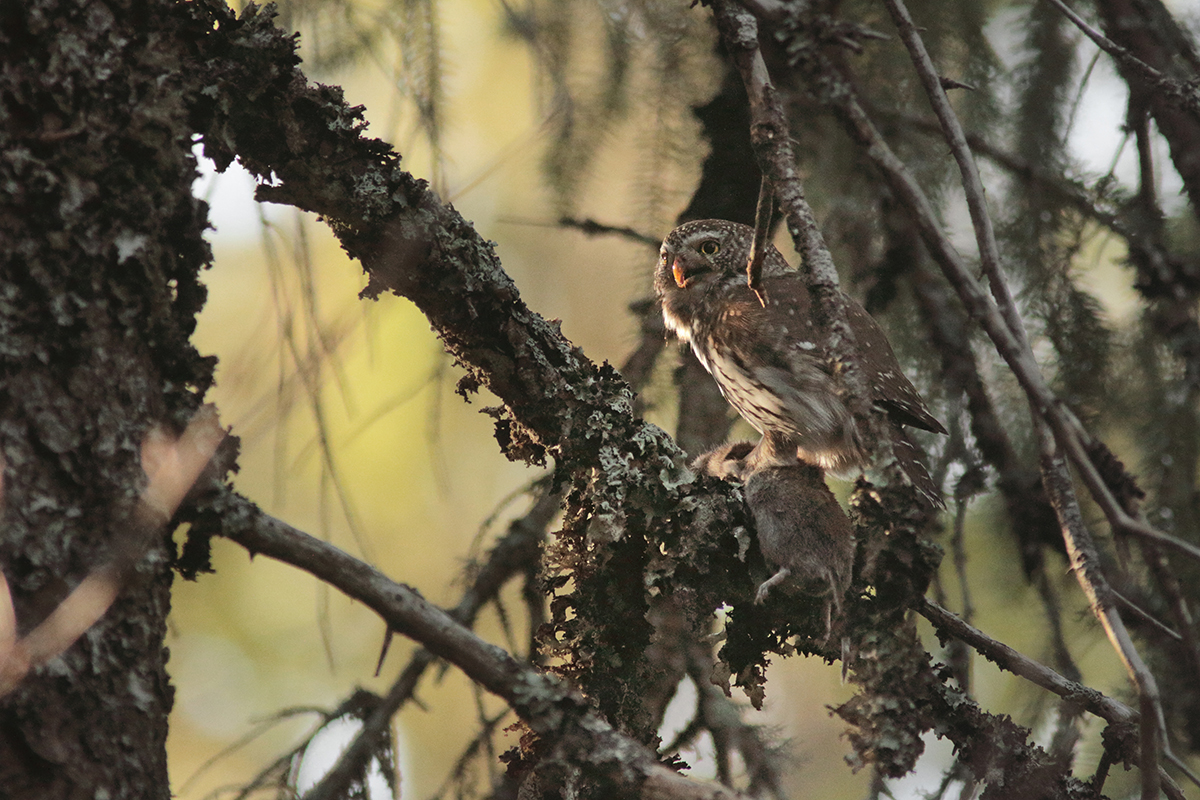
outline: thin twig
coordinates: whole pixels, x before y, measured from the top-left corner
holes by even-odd
[[[698,716],[703,727],[709,731],[715,740],[723,740],[740,755],[750,781],[747,792],[756,797],[762,797],[766,791],[777,800],[784,800],[787,796],[780,773],[781,759],[764,740],[761,728],[746,723],[742,718],[739,707],[712,682],[712,657],[702,648],[689,648],[687,671],[698,692]]]
[[[452,784],[462,783],[470,763],[495,733],[495,727],[511,712],[506,709],[493,716],[484,718],[479,732],[468,744],[456,761],[445,781],[431,797],[439,799],[444,797]],[[460,789],[459,797],[463,796]]]
[[[1047,570],[1044,564],[1037,569],[1035,583],[1045,611],[1049,630],[1049,636],[1054,654],[1057,669],[1069,680],[1082,682],[1082,674],[1068,649],[1063,630],[1061,607],[1054,585],[1047,574]]]
[[[351,743],[341,752],[336,763],[326,772],[318,783],[304,795],[304,800],[333,800],[344,797],[351,783],[362,776],[368,759],[375,750],[380,739],[390,728],[392,718],[403,704],[412,696],[419,678],[435,658],[428,650],[421,648],[414,654],[409,664],[393,684],[388,693],[370,715],[362,720],[362,724]]]
[[[327,709],[307,706],[282,709],[272,714],[267,718],[254,721],[254,727],[248,732],[207,759],[179,786],[173,790],[180,795],[187,795],[199,777],[221,760],[243,748],[278,724],[300,714],[316,714],[322,718],[321,726],[329,722],[330,715]],[[271,771],[285,765],[307,745],[307,740],[281,756],[264,769],[248,785],[258,786],[263,777]]]
[[[967,560],[966,549],[964,545],[965,524],[970,497],[955,497],[955,517],[951,542],[951,550],[962,603],[962,617],[969,623],[973,620],[974,610],[967,573]],[[965,692],[968,687],[963,686]]]
[[[1094,220],[1127,240],[1136,236],[1132,227],[1113,210],[1108,210],[1097,205],[1097,201],[1105,198],[1084,184],[1057,174],[1051,174],[990,142],[980,134],[968,132],[966,138],[972,152],[983,156],[1023,181],[1033,185],[1037,190],[1051,193],[1085,216]],[[940,137],[942,132],[937,120],[910,114],[889,112],[882,116],[913,127],[920,131]],[[1104,184],[1106,179],[1101,179],[1096,185]]]
[[[748,287],[753,291],[763,307],[766,308],[766,298],[761,289],[761,276],[762,264],[770,233],[773,198],[770,179],[764,174],[761,180],[760,190],[756,206],[754,232],[754,236],[746,269]]]
[[[1183,641],[1181,634],[1172,629],[1117,590],[1113,589],[1113,595],[1122,605],[1128,611],[1158,633],[1177,642]]]
[[[1042,456],[1044,486],[1061,524],[1071,567],[1093,613],[1101,623],[1113,647],[1121,659],[1138,692],[1141,722],[1139,726],[1140,742],[1139,766],[1141,770],[1143,800],[1156,800],[1160,787],[1158,757],[1161,748],[1167,746],[1166,729],[1156,680],[1140,656],[1115,606],[1115,599],[1099,565],[1098,554],[1084,523],[1067,466],[1054,440],[1044,428],[1038,430]]]
[[[469,627],[484,604],[495,597],[501,586],[511,577],[522,573],[528,563],[536,561],[545,532],[559,505],[561,495],[543,484],[543,492],[534,506],[526,515],[511,524],[507,533],[490,552],[487,561],[477,572],[472,583],[450,615],[460,624]],[[388,729],[392,717],[413,695],[420,678],[436,658],[428,649],[419,647],[379,705],[364,722],[351,744],[343,750],[337,762],[305,796],[305,800],[331,800],[342,796],[356,775],[360,775],[362,767],[382,734]]]
[[[616,235],[636,243],[646,245],[657,250],[661,244],[661,240],[646,235],[630,227],[609,225],[587,218],[581,219],[564,216],[558,219],[558,226],[576,229],[589,236],[608,235]],[[541,224],[533,222],[525,222],[522,224]]]
[[[1178,576],[1171,570],[1166,558],[1157,545],[1142,540],[1142,551],[1143,557],[1160,590],[1166,599],[1178,630],[1172,630],[1163,625],[1164,632],[1176,638],[1181,644],[1193,676],[1193,680],[1200,682],[1200,642],[1197,637],[1193,615],[1183,591]]]
[[[1164,758],[1188,778],[1194,784],[1200,786],[1200,776],[1185,761],[1168,749],[1164,753]],[[1182,792],[1169,777],[1164,775],[1163,780],[1165,790],[1173,797],[1183,798]]]
[[[930,600],[925,599],[914,609],[931,622],[938,631],[964,641],[993,663],[1063,698],[1079,704],[1093,714],[1111,723],[1131,722],[1138,718],[1138,713],[1128,705],[1104,695],[1098,691],[1066,678],[1056,671],[1027,657],[1005,644],[991,637]]]
[[[1055,668],[1067,679],[1082,684],[1082,675],[1070,652],[1063,632],[1060,605],[1055,588],[1047,573],[1044,561],[1039,563],[1033,577],[1044,607],[1049,628],[1049,637],[1053,651]],[[1080,734],[1079,720],[1084,711],[1078,704],[1065,698],[1059,704],[1058,717],[1049,747],[1052,757],[1066,766],[1072,762]]]
[[[993,225],[987,207],[984,187],[964,132],[946,94],[940,77],[908,11],[902,0],[884,0],[893,18],[901,38],[909,52],[919,78],[924,86],[932,107],[941,125],[945,139],[959,167],[963,187],[979,250],[981,265],[996,301],[1012,333],[1024,348],[1028,348],[1028,339],[1003,271]]]

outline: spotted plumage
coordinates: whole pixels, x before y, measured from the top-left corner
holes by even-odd
[[[832,371],[826,334],[812,321],[810,293],[802,276],[792,270],[778,250],[769,244],[764,256],[762,278],[765,307],[747,285],[745,269],[754,233],[748,226],[721,220],[702,220],[681,225],[665,238],[655,279],[666,327],[690,346],[733,407],[764,436],[764,443],[772,454],[803,460],[839,474],[849,474],[866,467],[870,454]],[[900,425],[946,434],[944,427],[930,414],[919,394],[902,372],[884,333],[860,304],[845,295],[846,316],[853,332],[873,405],[883,413],[898,463],[913,485],[934,504],[941,506],[940,496]]]

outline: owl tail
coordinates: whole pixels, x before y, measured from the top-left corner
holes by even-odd
[[[937,486],[932,479],[923,463],[923,454],[899,425],[889,421],[893,451],[897,464],[910,483],[917,491],[919,495],[935,509],[945,509],[945,503]]]

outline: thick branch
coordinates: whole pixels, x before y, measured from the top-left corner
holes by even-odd
[[[530,310],[501,266],[492,247],[451,206],[441,203],[424,183],[399,169],[399,157],[384,143],[362,136],[362,109],[346,107],[338,89],[310,85],[295,67],[294,42],[270,24],[270,19],[252,9],[239,21],[220,19],[214,38],[228,40],[219,51],[227,57],[209,65],[226,100],[215,110],[204,136],[205,152],[223,166],[235,156],[254,174],[274,181],[258,189],[260,199],[289,204],[320,214],[332,225],[350,254],[360,259],[370,278],[364,294],[373,298],[388,290],[409,298],[427,315],[447,349],[469,372],[458,386],[464,394],[484,385],[504,402],[505,410],[495,412],[498,435],[509,457],[541,462],[551,455],[565,468],[594,463],[600,449],[613,448],[635,458],[641,467],[610,475],[612,482],[643,485],[681,461],[684,456],[664,432],[635,418],[631,412],[633,393],[612,367],[593,364],[550,323]],[[223,115],[222,108],[238,109],[238,114]]]

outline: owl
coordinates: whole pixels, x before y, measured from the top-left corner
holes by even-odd
[[[699,361],[715,379],[724,397],[763,437],[755,458],[783,465],[797,458],[846,478],[868,466],[871,452],[833,373],[826,333],[812,321],[812,301],[805,279],[792,269],[776,248],[768,243],[761,270],[765,306],[747,285],[746,267],[753,238],[753,228],[724,220],[700,220],[679,226],[664,239],[654,281],[667,329],[689,344]],[[859,303],[843,295],[848,322],[857,344],[858,359],[874,408],[881,413],[899,466],[917,491],[936,507],[944,506],[939,493],[902,427],[906,425],[943,434],[947,431],[929,412],[917,391],[903,373],[883,331]]]

